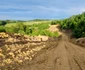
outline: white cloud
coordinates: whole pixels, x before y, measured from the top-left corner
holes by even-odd
[[[80,13],[85,12],[85,8],[83,7],[72,7],[74,8],[70,8],[65,11],[67,14],[71,15],[82,14]]]
[[[12,4],[14,5],[10,4],[8,5],[4,4],[6,5],[0,5],[0,10],[4,10],[2,11],[0,11],[0,14],[4,14],[13,15],[14,17],[17,16],[22,16],[22,18],[24,14],[25,15],[23,19],[26,17],[27,19],[27,16],[31,15],[30,16],[29,18],[41,17],[42,18],[47,17],[45,18],[49,17],[48,18],[52,17],[53,18],[58,17],[56,18],[64,16],[65,17],[77,14],[79,14],[85,11],[85,10],[84,6],[77,7],[73,7],[72,5],[72,7],[64,8],[59,8],[55,6],[55,7],[50,6],[36,5],[18,5],[14,4],[16,5]],[[3,16],[1,17],[6,18],[8,17],[3,17]],[[17,19],[20,17],[16,17]],[[13,11],[11,10],[14,9]],[[6,10],[8,11],[3,11]]]

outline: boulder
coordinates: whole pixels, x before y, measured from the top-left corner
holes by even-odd
[[[85,46],[85,38],[78,38],[76,41],[76,43],[81,45],[84,46]]]

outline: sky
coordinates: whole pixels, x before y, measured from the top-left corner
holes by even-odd
[[[0,0],[0,20],[10,20],[8,19],[13,20],[25,20],[40,19],[62,19],[67,18],[73,15],[79,14],[85,11],[85,0]]]

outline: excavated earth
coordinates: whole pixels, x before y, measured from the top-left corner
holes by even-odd
[[[85,48],[77,45],[71,42],[68,36],[64,33],[62,33],[62,35],[60,37],[56,38],[48,38],[48,40],[44,41],[27,41],[25,44],[25,38],[23,42],[22,42],[23,44],[22,45],[20,44],[21,42],[20,43],[16,42],[11,43],[6,42],[7,45],[4,45],[5,47],[2,47],[3,45],[1,47],[0,56],[0,69],[3,70],[85,70]]]
[[[58,45],[48,47],[50,48],[43,51],[41,52],[43,53],[41,53],[32,60],[33,61],[28,62],[28,64],[20,69],[21,70],[85,70],[85,48],[74,44],[70,42],[67,36],[66,35],[62,35],[61,39],[58,44]],[[57,41],[56,42],[57,44]]]

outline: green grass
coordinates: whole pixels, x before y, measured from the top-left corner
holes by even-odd
[[[5,28],[5,32],[14,33],[27,34],[25,35],[35,36],[42,35],[52,37],[58,37],[59,36],[58,32],[51,32],[48,30],[46,30],[50,27],[48,26],[51,25],[51,21],[31,21],[27,22],[21,22],[11,23],[7,23],[4,27],[3,26],[1,31],[4,31]]]
[[[29,21],[27,22],[22,22],[25,26],[26,25],[30,25],[37,24],[45,23],[49,23],[50,25],[51,21]],[[12,26],[16,26],[19,22],[15,22],[17,23],[8,23],[4,26],[8,27]],[[20,22],[20,23],[21,23],[21,22]]]

